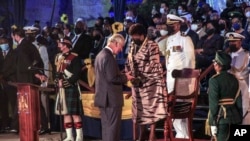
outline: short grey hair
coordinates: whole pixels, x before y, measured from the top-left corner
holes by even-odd
[[[110,38],[109,36],[108,43],[113,42],[123,43],[122,42],[124,43],[125,41],[124,37],[120,34],[113,34]]]

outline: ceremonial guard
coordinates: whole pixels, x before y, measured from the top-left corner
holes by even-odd
[[[67,137],[63,140],[66,141],[74,141],[74,138],[72,130],[73,130],[73,126],[76,130],[76,141],[82,141],[83,139],[82,122],[81,114],[82,116],[82,108],[81,101],[79,98],[81,93],[77,82],[80,77],[81,70],[82,66],[81,60],[78,56],[78,55],[70,51],[72,44],[69,38],[65,36],[65,38],[59,40],[58,46],[61,52],[56,57],[55,64],[56,62],[57,70],[57,77],[55,81],[58,87],[58,93],[56,101],[55,109],[55,113],[59,115],[63,115],[64,117],[64,125],[66,132]]]
[[[166,59],[167,79],[167,85],[168,95],[169,93],[170,95],[174,88],[175,79],[172,76],[172,71],[175,69],[191,68],[195,68],[195,61],[194,46],[192,41],[190,37],[181,35],[180,29],[181,23],[185,21],[182,18],[172,14],[168,14],[167,17],[167,25],[169,37],[167,39],[167,46],[165,55]],[[175,138],[188,138],[188,136],[187,119],[175,119],[173,123],[173,125],[177,133]]]
[[[230,53],[232,60],[230,72],[231,73],[237,78],[239,82],[239,86],[241,91],[242,97],[243,119],[242,123],[245,124],[249,125],[250,123],[250,113],[248,113],[249,105],[249,70],[248,66],[249,62],[249,52],[242,48],[241,43],[242,45],[242,41],[245,37],[242,35],[234,32],[230,32],[226,34],[227,41],[229,42],[229,48],[231,53]]]
[[[229,139],[230,131],[230,127],[234,124],[240,124],[242,120],[242,102],[240,90],[239,85],[239,83],[236,77],[228,72],[229,68],[230,70],[231,59],[230,55],[223,52],[217,52],[215,57],[214,64],[214,68],[216,72],[216,76],[215,74],[209,81],[209,88],[208,92],[209,100],[209,110],[208,119],[207,123],[211,126],[211,132],[213,137],[217,139],[217,141],[226,141]]]

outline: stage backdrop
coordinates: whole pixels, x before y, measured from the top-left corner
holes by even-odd
[[[88,26],[92,26],[93,21],[98,17],[100,16],[104,17],[109,16],[108,12],[111,6],[112,5],[111,0],[55,0],[55,7],[54,4],[54,0],[26,0],[25,17],[25,25],[31,25],[33,24],[35,20],[39,20],[42,27],[47,24],[45,23],[50,21],[52,26],[54,26],[56,22],[60,21],[60,17],[63,13],[68,15],[69,19],[69,23],[72,24],[76,21],[76,19],[80,17],[86,20],[88,24]],[[51,17],[52,17],[52,21],[51,22]]]

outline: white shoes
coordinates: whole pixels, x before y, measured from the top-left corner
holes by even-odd
[[[73,137],[68,137],[63,140],[64,141],[75,141]]]

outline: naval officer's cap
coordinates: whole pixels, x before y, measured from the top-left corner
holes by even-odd
[[[184,19],[173,14],[169,14],[168,13],[167,18],[166,24],[170,25],[176,23],[184,22]]]
[[[234,32],[228,32],[226,35],[226,40],[229,41],[236,41],[240,40],[245,39],[245,36],[242,35],[238,33]]]

